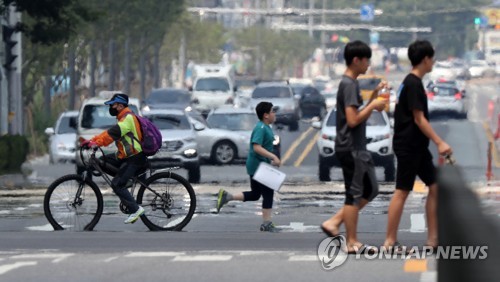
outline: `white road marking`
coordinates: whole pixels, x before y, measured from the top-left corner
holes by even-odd
[[[8,210],[0,210],[0,215],[8,214],[12,213]]]
[[[318,257],[314,255],[298,255],[296,256],[290,256],[288,260],[289,261],[319,261]]]
[[[124,256],[127,257],[174,257],[178,256],[185,255],[185,252],[133,252],[126,255]]]
[[[4,265],[0,266],[0,275],[2,275],[11,270],[26,266],[32,266],[37,264],[37,262],[35,261],[26,261],[24,262],[18,262],[11,264]]]
[[[115,257],[111,257],[104,260],[105,263],[108,263],[120,257],[116,256]]]
[[[411,218],[411,223],[410,232],[414,233],[418,233],[425,232],[426,228],[424,214],[420,213],[416,214],[411,214],[410,220]]]
[[[52,263],[58,263],[67,258],[74,255],[73,253],[59,253],[55,254],[25,254],[17,255],[10,257],[13,259],[52,259],[53,257]]]
[[[420,277],[420,282],[434,282],[438,281],[437,276],[437,272],[435,271],[429,271],[427,272],[423,272]]]
[[[191,261],[201,262],[210,261],[227,261],[231,260],[233,256],[231,255],[195,255],[193,256],[176,256],[172,261],[188,262]]]
[[[51,224],[45,224],[47,225],[37,226],[31,226],[25,228],[32,231],[53,231],[54,229]]]

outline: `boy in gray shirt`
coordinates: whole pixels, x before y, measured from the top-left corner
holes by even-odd
[[[378,190],[371,153],[366,149],[366,121],[374,110],[382,111],[388,103],[387,99],[377,98],[378,91],[387,86],[386,81],[382,82],[377,86],[368,102],[364,106],[360,93],[357,77],[366,72],[370,64],[371,50],[368,45],[360,41],[355,41],[347,44],[344,51],[344,57],[347,67],[340,83],[337,98],[336,125],[335,154],[342,168],[346,192],[346,197],[344,205],[334,216],[322,223],[321,228],[328,236],[338,236],[340,224],[345,223],[346,231],[347,253],[374,253],[378,251],[375,247],[365,245],[357,240],[357,224],[359,211],[378,194]]]

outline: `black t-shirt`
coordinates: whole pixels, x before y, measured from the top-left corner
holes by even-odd
[[[423,133],[414,121],[413,110],[419,110],[423,112],[426,119],[429,119],[427,98],[423,84],[421,79],[415,75],[410,73],[405,78],[400,86],[397,95],[398,99],[396,104],[394,117],[395,121],[393,143],[393,148],[395,152],[412,153],[419,153],[423,150],[428,148],[429,144],[429,138],[423,134]]]
[[[344,75],[339,85],[337,97],[336,128],[335,151],[342,152],[357,150],[366,150],[366,121],[364,121],[355,127],[354,128],[350,128],[347,123],[345,108],[352,106],[359,109],[363,104],[363,101],[360,92],[358,81]]]

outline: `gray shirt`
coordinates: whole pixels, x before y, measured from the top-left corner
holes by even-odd
[[[342,152],[358,150],[366,150],[366,121],[364,121],[352,129],[347,125],[346,113],[345,109],[348,107],[354,107],[358,109],[363,105],[363,101],[360,92],[358,81],[344,75],[339,85],[337,96],[336,127],[335,151]]]

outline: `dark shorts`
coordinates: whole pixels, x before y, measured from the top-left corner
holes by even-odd
[[[419,154],[396,152],[397,164],[396,189],[411,191],[413,188],[416,177],[417,175],[428,187],[436,182],[436,169],[433,163],[432,158],[431,152],[427,149]]]
[[[355,161],[352,152],[336,152],[336,156],[341,166],[343,174],[345,187],[345,205],[351,205],[358,204],[354,196],[352,195],[360,195],[361,192],[361,198],[366,200],[371,201],[378,192],[378,187],[374,187],[368,173],[364,173],[360,174],[355,172]],[[352,188],[353,182],[362,183],[362,191],[354,191]],[[359,177],[363,179],[355,179],[355,177]]]

